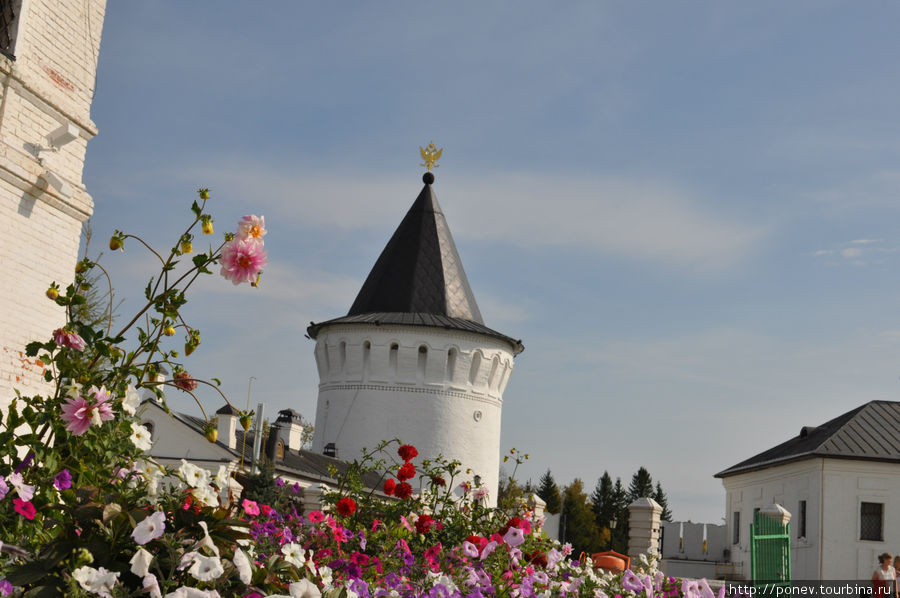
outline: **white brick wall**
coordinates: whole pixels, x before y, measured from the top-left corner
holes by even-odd
[[[64,310],[43,295],[52,280],[64,287],[72,280],[83,222],[93,213],[93,202],[81,183],[87,142],[97,133],[90,112],[106,0],[23,0],[13,61],[0,56],[0,236],[0,384],[0,410],[5,408],[17,388],[24,394],[38,394],[47,391],[41,379],[42,363],[23,354],[26,343],[45,339],[64,322]],[[47,147],[46,135],[66,123],[72,123],[79,129],[79,138],[56,151],[40,152],[41,145]],[[49,168],[73,188],[70,197],[49,186],[45,174]]]

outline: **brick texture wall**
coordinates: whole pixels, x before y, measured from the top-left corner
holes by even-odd
[[[41,378],[43,364],[23,354],[26,343],[44,339],[64,322],[64,311],[43,295],[52,280],[64,287],[71,282],[83,223],[93,212],[93,201],[81,182],[87,142],[98,133],[90,115],[106,0],[21,0],[14,51],[15,61],[0,56],[0,251],[0,409],[4,409],[18,388],[24,394],[37,394],[47,390]],[[73,124],[79,133],[75,140],[57,149],[50,148],[45,136],[65,124]],[[66,184],[59,189],[49,183],[48,171]]]

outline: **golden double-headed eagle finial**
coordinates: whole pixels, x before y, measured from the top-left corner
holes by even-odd
[[[429,172],[433,168],[440,167],[437,163],[441,156],[443,148],[437,149],[432,140],[426,148],[419,147],[421,156],[424,161],[420,166],[424,166]]]

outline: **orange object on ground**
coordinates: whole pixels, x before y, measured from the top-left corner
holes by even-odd
[[[630,567],[630,557],[613,551],[604,551],[606,552],[595,553],[591,556],[594,566],[600,568],[613,571],[618,571],[623,572]]]

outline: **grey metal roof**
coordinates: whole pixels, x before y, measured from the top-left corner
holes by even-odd
[[[427,182],[380,255],[349,311],[348,316],[376,312],[428,313],[484,323],[466,276],[450,231],[431,185]]]
[[[805,459],[823,457],[872,461],[900,462],[900,402],[886,401],[871,401],[818,426],[804,426],[798,435],[776,446],[715,474],[715,477],[721,478]]]
[[[429,172],[423,178],[425,185],[380,255],[346,316],[319,323],[311,323],[307,330],[310,337],[315,339],[322,326],[341,323],[394,324],[437,327],[486,334],[510,343],[516,354],[524,349],[521,342],[486,327],[465,273],[449,228],[431,185],[433,177]]]

